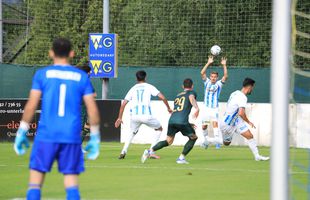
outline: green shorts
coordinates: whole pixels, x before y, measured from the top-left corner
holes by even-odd
[[[174,137],[177,132],[181,132],[182,134],[183,135],[188,137],[194,134],[195,134],[195,130],[193,128],[189,123],[187,124],[170,124],[169,122],[168,126],[168,130],[167,135],[171,137]]]

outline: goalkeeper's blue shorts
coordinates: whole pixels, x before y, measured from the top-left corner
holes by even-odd
[[[58,171],[64,174],[64,175],[69,174],[79,174],[84,171],[84,164],[83,153],[81,148],[81,144],[54,143],[49,142],[35,141],[33,145],[30,160],[29,168],[43,173],[49,172],[51,169],[54,161],[57,160],[58,166]]]

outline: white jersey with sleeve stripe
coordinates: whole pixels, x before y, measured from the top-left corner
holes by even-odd
[[[215,83],[212,83],[210,79],[208,77],[204,82],[204,105],[208,108],[218,108],[219,106],[219,98],[222,88],[223,84],[224,83],[220,80]]]
[[[151,104],[151,97],[156,95],[157,97],[160,92],[157,88],[150,84],[146,83],[138,83],[135,85],[130,89],[125,97],[125,100],[130,101],[130,109],[131,115],[152,115],[151,107],[150,102]]]
[[[239,90],[237,90],[231,94],[229,99],[227,103],[226,111],[224,115],[224,123],[231,126],[235,126],[238,122],[239,121],[244,121],[238,116],[239,108],[245,108],[247,103],[247,99],[246,95]]]

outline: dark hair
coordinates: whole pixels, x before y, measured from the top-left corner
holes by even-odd
[[[147,75],[145,71],[143,70],[139,70],[141,71],[137,71],[136,74],[137,81],[145,81],[146,75]]]
[[[247,77],[247,78],[244,79],[243,83],[243,87],[250,86],[254,86],[255,82],[256,81],[252,79]]]
[[[88,73],[92,70],[91,69],[88,65],[80,65],[82,66],[78,66],[76,67],[82,70],[87,73]]]
[[[188,78],[184,80],[183,83],[184,88],[192,88],[193,82],[190,78]]]
[[[69,54],[72,49],[72,45],[70,41],[68,39],[64,38],[58,38],[54,40],[52,45],[52,49],[55,55],[55,57],[65,58],[69,57]]]
[[[214,71],[213,71],[209,74],[211,75],[212,74],[216,74],[218,77],[218,72]]]

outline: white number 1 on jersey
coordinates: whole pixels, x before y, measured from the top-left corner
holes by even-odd
[[[58,114],[59,117],[64,117],[65,113],[65,107],[66,91],[66,84],[61,84],[60,87],[59,99]]]

